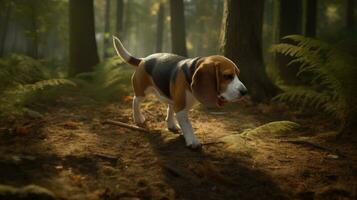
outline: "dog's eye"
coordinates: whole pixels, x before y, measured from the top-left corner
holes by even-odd
[[[224,79],[229,80],[231,80],[235,77],[231,74],[225,74],[227,75],[223,75]]]

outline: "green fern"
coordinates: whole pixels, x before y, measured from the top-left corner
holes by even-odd
[[[309,86],[281,86],[284,92],[275,97],[275,100],[294,103],[294,104],[304,108],[309,108],[319,109],[339,119],[343,125],[350,115],[355,115],[356,109],[355,101],[357,100],[355,92],[357,89],[357,70],[356,65],[357,61],[355,57],[338,44],[334,45],[315,39],[309,38],[299,35],[289,35],[283,39],[290,39],[297,44],[288,44],[284,43],[271,46],[271,51],[295,57],[289,64],[296,63],[300,63],[299,67],[298,76],[302,76],[306,74],[312,75]]]

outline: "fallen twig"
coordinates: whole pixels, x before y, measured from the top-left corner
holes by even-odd
[[[103,160],[109,161],[109,162],[113,164],[117,162],[118,158],[118,157],[111,155],[99,153],[97,153],[93,154],[93,155]]]
[[[111,120],[106,120],[102,123],[104,124],[108,124],[115,125],[126,128],[139,131],[143,132],[150,133],[151,131],[147,129],[134,125],[132,125],[122,122]]]
[[[175,177],[185,177],[184,173],[180,170],[177,168],[173,166],[169,165],[165,164],[167,165],[163,165],[163,168],[168,172]]]

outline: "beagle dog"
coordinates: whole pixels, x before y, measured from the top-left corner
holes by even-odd
[[[194,149],[200,147],[199,141],[196,137],[193,129],[188,117],[188,111],[198,102],[210,106],[216,106],[220,107],[229,102],[234,102],[246,94],[247,90],[243,83],[238,78],[240,71],[238,67],[230,60],[224,56],[216,55],[204,57],[188,58],[177,55],[166,53],[158,53],[150,55],[144,58],[138,58],[134,57],[126,50],[121,42],[118,38],[113,36],[113,41],[114,47],[118,55],[126,62],[131,65],[136,66],[136,70],[132,77],[132,84],[135,94],[132,104],[134,122],[140,126],[144,124],[145,118],[140,109],[140,105],[146,94],[153,92],[163,102],[168,104],[166,121],[168,129],[174,132],[178,132],[180,126],[187,146]]]

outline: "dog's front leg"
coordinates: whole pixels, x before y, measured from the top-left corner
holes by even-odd
[[[176,117],[179,124],[181,128],[184,138],[185,138],[186,146],[194,149],[198,148],[201,146],[199,141],[194,134],[194,131],[190,122],[188,118],[188,113],[186,109],[185,109],[176,113]]]
[[[168,130],[169,130],[175,133],[178,133],[179,129],[179,128],[176,121],[174,111],[173,106],[169,104],[167,110],[167,114],[166,119]]]

